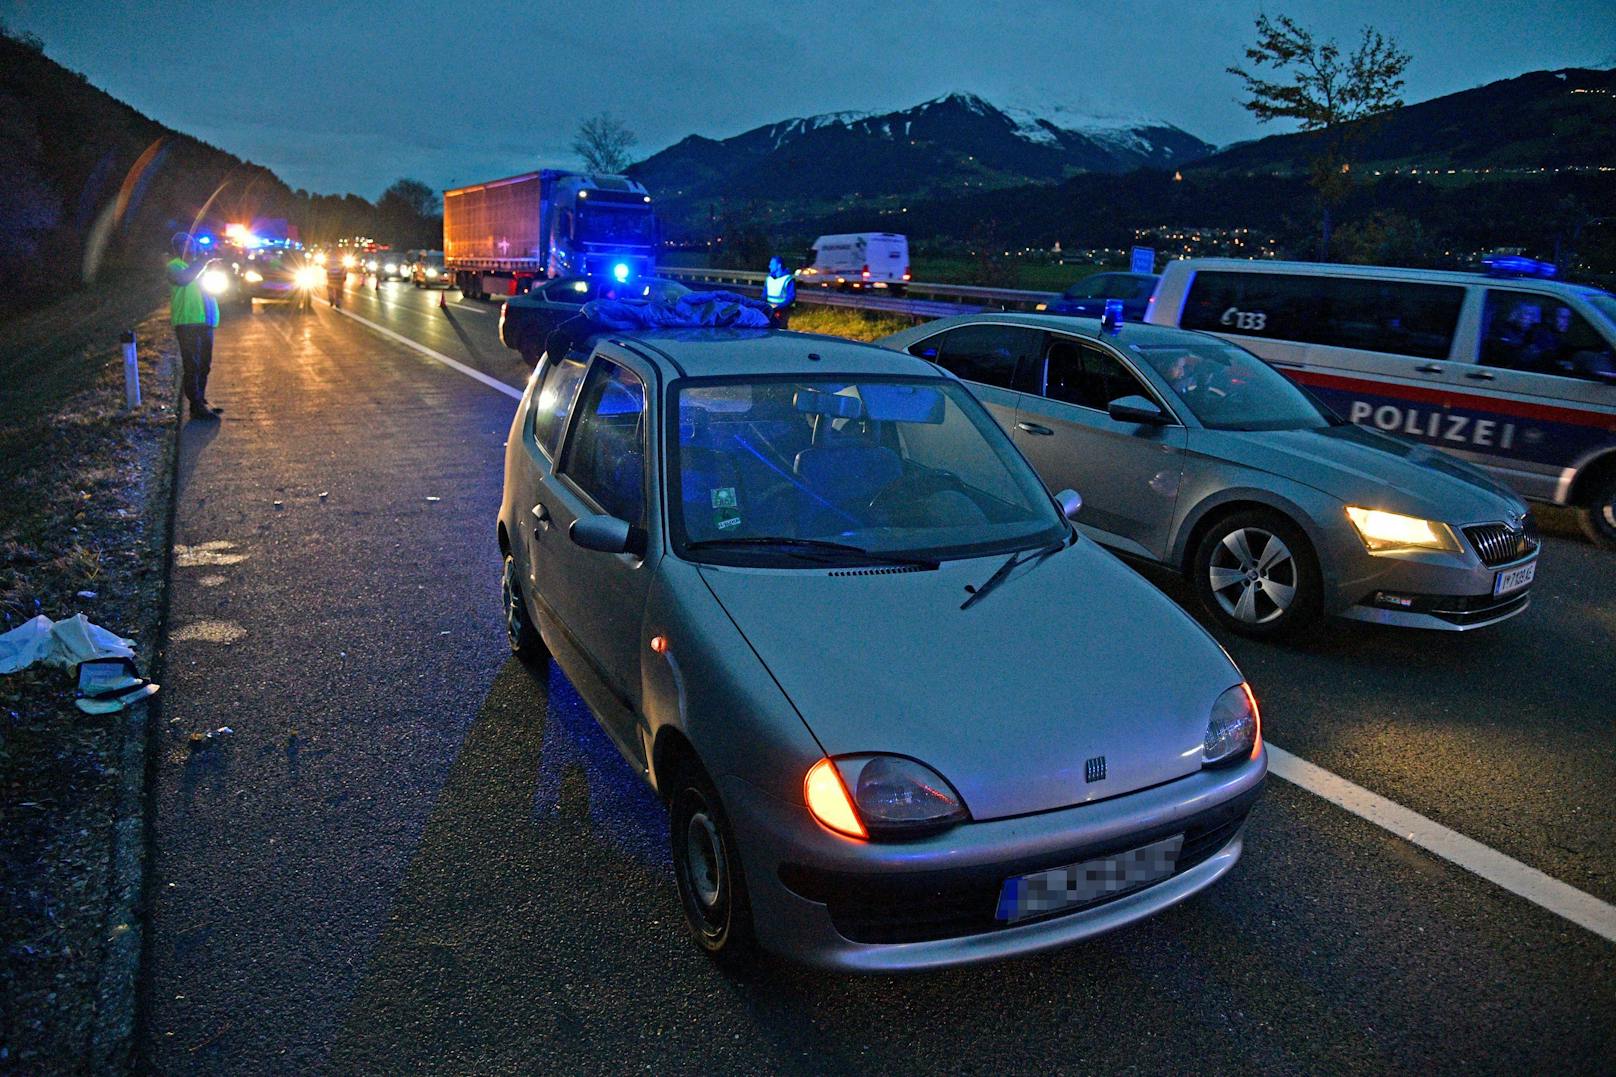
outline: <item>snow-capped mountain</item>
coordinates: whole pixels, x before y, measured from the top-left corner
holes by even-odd
[[[631,168],[666,203],[760,201],[827,202],[849,198],[905,196],[1055,181],[1080,172],[1126,172],[1140,167],[1173,168],[1210,153],[1214,147],[1168,123],[1138,116],[1112,117],[1089,115],[1054,103],[1000,108],[973,93],[952,93],[903,110],[882,113],[840,112],[779,121],[721,140],[692,135]]]

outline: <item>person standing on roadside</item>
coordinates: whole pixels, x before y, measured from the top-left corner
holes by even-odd
[[[769,311],[770,320],[774,328],[783,329],[788,328],[789,317],[795,301],[795,275],[786,269],[779,257],[773,257],[770,262],[765,282],[765,298]]]
[[[183,389],[192,419],[217,421],[220,410],[208,405],[205,395],[206,384],[210,372],[214,331],[218,323],[217,301],[202,287],[202,276],[216,261],[194,257],[192,236],[182,232],[172,236],[173,257],[167,264],[166,273],[171,292],[171,320],[180,351],[183,369]]]
[[[337,251],[326,251],[325,269],[328,301],[330,306],[335,309],[341,309],[341,301],[347,274],[347,269],[342,254]]]

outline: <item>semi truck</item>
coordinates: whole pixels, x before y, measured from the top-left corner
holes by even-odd
[[[444,267],[464,297],[475,298],[526,293],[534,281],[561,276],[598,277],[623,281],[653,274],[661,235],[650,195],[642,184],[625,176],[588,174],[545,169],[444,191]]]

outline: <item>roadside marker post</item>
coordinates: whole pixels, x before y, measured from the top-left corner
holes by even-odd
[[[135,333],[125,330],[120,337],[123,349],[124,380],[127,409],[132,410],[140,405],[141,400],[139,380],[139,374]]]

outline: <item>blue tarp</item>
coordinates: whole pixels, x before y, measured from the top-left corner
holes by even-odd
[[[670,328],[722,328],[727,327],[767,329],[770,325],[766,306],[757,300],[730,292],[688,292],[672,302],[643,299],[598,300],[585,304],[580,313],[591,325],[600,329],[625,331]]]

